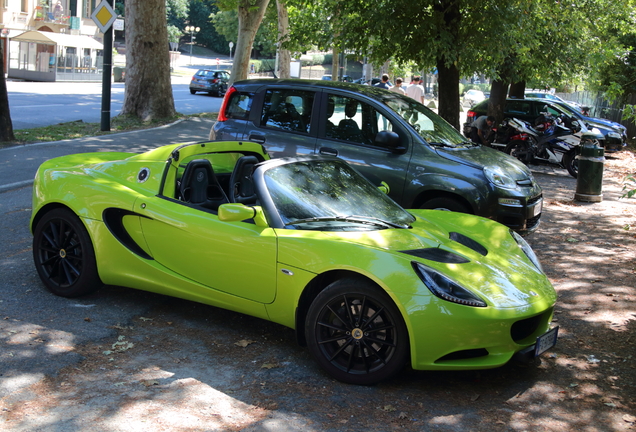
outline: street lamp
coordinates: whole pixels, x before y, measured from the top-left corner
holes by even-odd
[[[185,29],[186,33],[190,33],[191,37],[190,48],[190,65],[192,65],[192,52],[193,40],[195,39],[194,34],[194,33],[198,33],[201,29],[199,27],[191,26],[186,26]]]

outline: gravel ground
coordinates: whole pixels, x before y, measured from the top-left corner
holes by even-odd
[[[554,322],[560,326],[558,345],[532,365],[511,364],[498,369],[476,372],[405,372],[388,382],[368,388],[341,384],[322,373],[304,348],[297,346],[292,331],[278,325],[212,307],[112,286],[86,298],[62,301],[85,307],[84,313],[71,318],[73,326],[64,332],[66,337],[53,338],[43,326],[0,317],[0,334],[10,350],[38,344],[47,346],[39,354],[44,360],[58,350],[75,353],[77,360],[56,373],[51,373],[0,399],[0,430],[23,431],[363,431],[636,431],[636,287],[636,200],[620,199],[625,174],[636,172],[636,158],[630,151],[608,157],[605,167],[603,202],[585,203],[573,201],[576,182],[564,170],[531,166],[537,180],[544,189],[545,204],[541,228],[529,238],[559,294]],[[99,311],[112,304],[135,305],[142,310],[127,322],[114,322]],[[77,335],[96,326],[106,336],[76,344]]]

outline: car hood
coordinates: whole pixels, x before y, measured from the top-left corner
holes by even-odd
[[[551,306],[556,300],[556,294],[546,275],[531,262],[511,235],[509,228],[490,220],[466,214],[434,210],[410,210],[417,218],[411,229],[393,229],[363,233],[330,233],[329,237],[339,242],[355,243],[370,249],[380,249],[390,253],[394,258],[385,257],[380,259],[386,266],[390,266],[393,259],[406,263],[403,267],[414,273],[409,262],[418,262],[445,275],[486,300],[489,306],[500,308],[521,308],[540,301]],[[399,286],[388,287],[393,291],[413,294],[414,286],[406,283]],[[431,294],[422,284],[416,284],[420,294]],[[362,258],[362,254],[356,253],[357,258]]]
[[[488,166],[494,166],[502,168],[514,181],[532,179],[532,175],[529,169],[522,163],[516,159],[502,152],[483,146],[472,146],[468,147],[459,147],[455,148],[439,147],[435,147],[436,152],[442,157],[452,160],[458,163],[470,166],[481,170]]]

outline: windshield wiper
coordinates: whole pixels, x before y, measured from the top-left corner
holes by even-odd
[[[407,226],[400,225],[392,222],[372,217],[351,215],[349,216],[336,216],[316,217],[294,220],[285,224],[284,226],[315,222],[327,222],[332,221],[357,223],[369,225],[380,226],[387,228],[389,227],[403,229],[407,228]]]
[[[444,143],[436,142],[429,142],[430,145],[435,146],[446,147],[450,148],[454,148],[457,146],[453,145]]]

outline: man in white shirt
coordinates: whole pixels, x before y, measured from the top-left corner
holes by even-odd
[[[413,78],[413,83],[407,87],[405,91],[406,95],[423,104],[424,104],[424,100],[425,92],[424,88],[420,84],[420,78],[421,77],[417,76]]]
[[[406,94],[404,87],[402,87],[403,79],[401,78],[396,78],[396,82],[395,86],[394,86],[389,89],[390,91],[398,93],[404,95]]]

